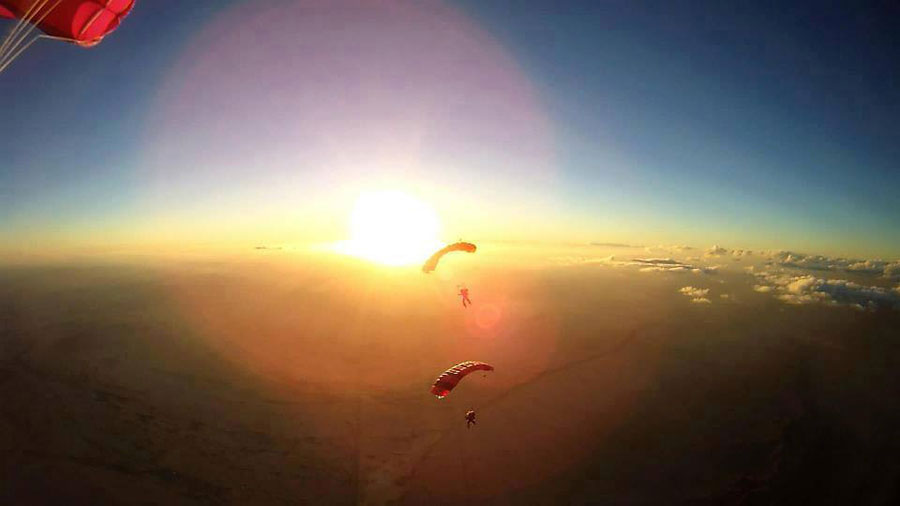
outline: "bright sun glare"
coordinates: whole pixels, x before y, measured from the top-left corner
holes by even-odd
[[[440,229],[439,220],[433,208],[427,204],[405,193],[397,191],[380,191],[361,194],[356,202],[350,217],[350,239],[339,243],[336,248],[339,252],[386,265],[396,266],[415,264],[423,261],[434,251],[440,247],[439,235]]]

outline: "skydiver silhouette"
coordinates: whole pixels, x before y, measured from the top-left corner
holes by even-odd
[[[467,430],[472,425],[476,424],[475,417],[475,412],[474,410],[470,410],[466,412],[465,418],[467,422]]]
[[[461,287],[459,291],[459,295],[461,296],[462,301],[462,305],[465,307],[472,304],[468,294],[468,288],[464,287]]]

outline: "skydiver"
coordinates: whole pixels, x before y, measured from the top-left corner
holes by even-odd
[[[458,295],[460,295],[462,300],[462,304],[464,308],[472,304],[471,300],[470,300],[468,292],[468,288],[464,287],[461,287]]]
[[[467,422],[467,430],[472,425],[476,424],[475,417],[476,415],[474,410],[470,410],[466,412],[465,418]]]

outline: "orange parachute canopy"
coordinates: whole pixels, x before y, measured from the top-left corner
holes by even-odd
[[[36,26],[47,35],[68,41],[84,47],[90,47],[100,42],[104,36],[113,31],[134,6],[135,0],[0,0],[0,18],[10,18],[23,20]]]
[[[456,251],[462,251],[470,253],[474,253],[477,248],[475,244],[464,242],[457,242],[452,244],[448,245],[434,253],[424,264],[422,268],[423,272],[428,273],[434,271],[441,258],[448,253]]]
[[[494,371],[493,365],[478,361],[465,361],[454,366],[442,373],[435,381],[430,389],[431,393],[440,398],[442,398],[449,394],[464,377],[473,372],[478,370],[487,371]]]

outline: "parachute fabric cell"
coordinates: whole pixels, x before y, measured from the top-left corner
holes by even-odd
[[[422,268],[423,272],[428,273],[434,271],[441,258],[448,253],[456,251],[462,251],[470,253],[474,253],[478,247],[474,244],[465,242],[457,242],[446,246],[436,252],[424,263]]]
[[[439,398],[443,398],[450,393],[464,377],[471,373],[479,370],[486,371],[493,371],[494,367],[484,362],[476,361],[465,361],[454,366],[443,372],[435,381],[431,387],[430,392]]]
[[[135,0],[0,0],[0,17],[23,19],[36,25],[41,31],[53,37],[64,39],[84,47],[90,47],[100,42],[104,36],[113,31],[134,6]]]

